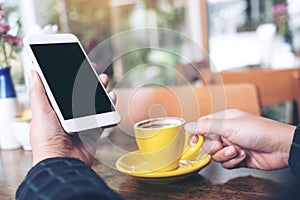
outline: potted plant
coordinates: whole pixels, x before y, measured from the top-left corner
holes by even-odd
[[[288,8],[288,3],[284,2],[284,3],[275,4],[272,8],[271,11],[271,15],[277,27],[277,31],[278,35],[282,36],[285,43],[291,43],[292,38],[291,33],[289,27],[289,16],[287,6]]]

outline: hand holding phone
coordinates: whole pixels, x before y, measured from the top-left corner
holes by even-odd
[[[71,34],[55,34],[51,35],[28,36],[24,40],[24,45],[35,68],[39,74],[43,83],[50,102],[57,115],[64,130],[69,133],[102,127],[112,126],[120,122],[120,116],[116,110],[105,89],[92,66],[77,37]]]

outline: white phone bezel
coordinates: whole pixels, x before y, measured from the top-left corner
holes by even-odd
[[[36,35],[28,36],[24,38],[24,46],[32,62],[42,81],[49,99],[53,108],[55,111],[64,130],[69,133],[76,132],[102,127],[112,126],[118,124],[121,120],[120,116],[116,110],[114,104],[109,97],[111,104],[115,111],[87,116],[78,118],[68,119],[64,119],[62,114],[46,80],[31,48],[30,45],[35,44],[44,44],[67,43],[74,43],[74,42],[78,43],[89,63],[91,63],[81,44],[76,36],[72,34],[50,34],[48,35]],[[99,81],[106,93],[108,95],[101,81]],[[96,76],[98,75],[94,69],[93,70]]]

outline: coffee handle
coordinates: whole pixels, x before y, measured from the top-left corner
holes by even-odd
[[[186,147],[184,149],[183,155],[181,156],[181,160],[194,160],[196,158],[200,151],[200,149],[203,143],[204,139],[205,138],[201,135],[198,135],[198,142],[195,144],[191,145],[190,142],[190,138],[185,138],[189,141],[186,142]],[[186,133],[186,137],[188,137],[191,135],[188,133]]]

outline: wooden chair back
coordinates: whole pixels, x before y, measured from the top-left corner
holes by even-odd
[[[174,87],[150,87],[134,89],[115,89],[117,96],[117,103],[116,105],[117,109],[121,115],[122,120],[120,125],[124,127],[132,126],[132,124],[138,121],[149,118],[170,116],[171,117],[181,117],[188,121],[196,121],[201,116],[220,111],[229,108],[234,108],[244,110],[244,111],[259,115],[261,114],[260,105],[257,91],[255,86],[251,84],[229,84],[227,85],[215,85],[207,87],[178,86]]]
[[[296,103],[295,108],[294,119],[294,123],[298,123],[300,116],[300,82],[299,75],[300,69],[296,68],[292,69],[284,69],[280,70],[264,69],[257,69],[251,70],[237,71],[221,72],[221,76],[223,80],[224,84],[235,83],[250,83],[256,85],[258,89],[260,99],[262,106],[268,106],[283,103],[288,101],[292,101]]]

